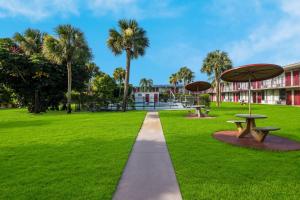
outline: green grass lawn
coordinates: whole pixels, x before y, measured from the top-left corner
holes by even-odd
[[[160,115],[169,150],[184,199],[188,200],[205,199],[278,199],[300,199],[300,151],[288,152],[274,152],[250,149],[234,146],[217,141],[211,136],[215,131],[226,130],[234,130],[236,125],[227,123],[226,120],[235,119],[234,115],[240,113],[247,113],[247,106],[242,106],[238,104],[223,104],[221,108],[212,107],[210,114],[217,117],[214,119],[185,119],[186,111],[161,111]],[[276,126],[281,128],[281,130],[273,133],[278,135],[294,139],[300,141],[300,107],[261,105],[253,105],[253,113],[267,115],[268,119],[257,120],[257,126],[271,125]]]
[[[76,113],[68,115],[63,112],[50,112],[46,114],[35,115],[27,113],[26,110],[11,109],[13,110],[0,110],[0,199],[102,199],[111,199],[128,157],[130,151],[145,115],[145,112],[109,113]]]

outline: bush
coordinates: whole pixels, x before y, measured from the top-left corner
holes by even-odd
[[[201,105],[205,105],[206,107],[210,107],[211,100],[210,99],[210,95],[208,94],[203,94],[201,95],[200,96],[200,103]]]

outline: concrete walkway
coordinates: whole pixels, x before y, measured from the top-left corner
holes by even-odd
[[[157,112],[148,112],[141,129],[137,138],[130,156],[116,191],[113,198],[115,200],[181,200],[182,198],[168,151],[162,129],[159,117]]]

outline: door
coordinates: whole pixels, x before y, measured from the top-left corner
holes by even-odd
[[[158,101],[158,94],[154,94],[154,102],[157,103]]]
[[[291,72],[286,72],[285,75],[285,86],[291,86]]]
[[[296,90],[298,91],[294,91],[294,105],[300,105],[300,90]]]
[[[299,71],[293,71],[293,85],[295,86],[299,86],[300,85],[299,76]]]
[[[262,101],[262,93],[260,92],[258,92],[257,97],[257,103],[261,103]]]
[[[145,99],[146,103],[149,103],[150,97],[150,95],[148,94],[146,94]]]
[[[253,96],[252,94],[253,98],[253,103],[256,103],[256,92],[253,92]]]
[[[292,105],[292,95],[291,91],[287,91],[286,94],[286,104],[288,105]]]

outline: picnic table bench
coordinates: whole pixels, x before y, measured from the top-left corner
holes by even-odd
[[[255,138],[257,141],[262,142],[263,142],[265,138],[270,131],[273,131],[280,130],[280,128],[273,127],[269,126],[265,127],[255,127],[253,128],[254,132],[252,134]]]
[[[231,123],[237,124],[236,125],[236,126],[238,130],[239,133],[242,132],[243,128],[243,125],[242,124],[247,122],[243,120],[229,120],[226,122]]]

